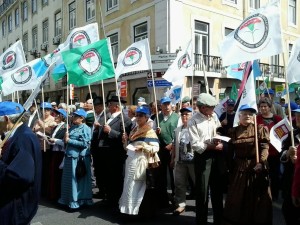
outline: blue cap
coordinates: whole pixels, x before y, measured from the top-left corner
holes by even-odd
[[[161,104],[167,103],[171,102],[171,99],[169,97],[165,96],[166,97],[161,98],[160,103],[161,101]]]
[[[292,111],[298,109],[299,108],[297,104],[294,102],[290,102],[290,106]],[[284,107],[287,108],[288,108],[288,104],[285,104]]]
[[[239,109],[239,111],[249,111],[253,113],[257,113],[256,109],[255,109],[249,105],[247,104],[242,105]]]
[[[87,114],[85,110],[81,109],[77,109],[74,113],[73,111],[73,116],[74,114],[85,118],[86,118]]]
[[[180,109],[180,113],[187,112],[192,112],[192,108],[190,107],[185,107],[187,108],[182,108]]]
[[[48,109],[52,109],[52,107],[51,103],[47,102],[43,102],[40,106],[41,108]]]
[[[54,112],[58,114],[60,114],[66,119],[67,118],[67,114],[65,110],[63,109],[56,109],[58,110],[54,109],[53,110]]]
[[[136,113],[143,113],[147,115],[150,115],[150,111],[149,107],[145,106],[139,106],[138,108],[137,106]]]
[[[235,105],[235,101],[233,99],[229,99],[226,101],[227,105]]]
[[[264,95],[268,95],[268,93],[274,95],[275,93],[273,89],[267,89],[264,91]]]
[[[14,102],[4,101],[5,102],[0,102],[0,116],[10,115],[15,114],[19,114],[23,112],[24,110],[23,106],[18,103]]]

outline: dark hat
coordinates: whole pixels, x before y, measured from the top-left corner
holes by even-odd
[[[218,103],[215,98],[211,95],[206,93],[201,93],[198,98],[197,100],[197,104],[198,106],[200,105],[215,106],[218,104]]]
[[[185,96],[184,98],[183,96],[182,103],[185,103],[190,102],[191,98],[189,96]]]
[[[297,104],[294,102],[290,102],[290,106],[292,111],[293,111],[299,108]],[[285,104],[284,107],[287,108],[288,108],[288,104]]]
[[[226,101],[227,105],[235,105],[235,101],[233,99],[229,99]]]
[[[239,111],[249,111],[253,113],[257,113],[256,109],[247,104],[242,105],[239,109]]]
[[[23,112],[24,110],[23,106],[18,103],[14,102],[4,101],[5,102],[0,102],[0,116],[10,115],[15,114],[19,114]]]
[[[137,106],[136,113],[143,113],[149,116],[150,114],[150,110],[148,106],[139,106],[138,108]]]
[[[63,109],[56,109],[58,110],[54,109],[53,108],[53,112],[57,113],[55,114],[60,114],[66,119],[67,118],[67,114],[65,110]]]
[[[99,105],[103,105],[103,98],[102,97],[98,97],[98,96],[93,99],[93,104],[94,106]]]
[[[165,96],[166,97],[162,97],[160,101],[161,104],[168,103],[172,102],[171,101],[171,99],[169,97]]]
[[[85,118],[86,118],[87,114],[86,111],[80,108],[81,109],[77,109],[74,113],[73,111],[73,116],[74,114]]]
[[[119,100],[118,96],[113,96],[106,102],[119,102]],[[125,103],[128,101],[125,101],[121,96],[120,99],[121,103]]]
[[[187,112],[192,112],[192,108],[190,107],[185,107],[187,108],[182,108],[180,109],[180,113]]]
[[[264,91],[264,95],[268,95],[268,92],[270,95],[274,95],[275,93],[273,89],[267,89]]]
[[[52,109],[52,107],[51,103],[47,102],[43,102],[40,106],[41,108],[48,109]]]

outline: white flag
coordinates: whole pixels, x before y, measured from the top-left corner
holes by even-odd
[[[169,97],[172,101],[171,103],[174,105],[180,101],[181,100],[181,96],[182,90],[183,85],[177,85],[175,86],[174,86],[169,90],[166,92],[165,91],[165,96]]]
[[[300,81],[300,69],[299,71],[300,65],[300,38],[299,38],[294,45],[289,60],[287,68],[287,80],[289,84],[295,83]]]
[[[118,57],[118,60],[117,65],[115,71],[115,77],[117,80],[120,76],[122,74],[135,71],[148,70],[152,69],[151,68],[151,59],[149,47],[148,38],[147,38],[140,41],[136,42],[131,45],[125,50],[120,53]]]
[[[228,99],[228,97],[225,98],[219,102],[219,104],[215,106],[214,111],[218,116],[219,118],[222,114],[222,113],[226,111],[226,103]]]
[[[251,73],[248,78],[243,91],[242,92],[238,108],[239,109],[241,106],[247,104],[251,107],[257,110],[256,96],[255,89],[255,84],[253,72],[252,68],[251,69]],[[238,126],[239,120],[239,116],[238,109],[234,118],[234,122],[233,126],[235,127]],[[252,67],[252,65],[250,65],[251,67]]]
[[[9,72],[25,64],[27,62],[26,61],[22,45],[22,42],[19,40],[6,50],[0,57],[0,76],[3,76],[4,74]]]
[[[283,119],[272,127],[270,131],[270,142],[277,150],[277,151],[281,152],[282,148],[282,141],[286,139],[291,128],[290,124],[287,118],[285,118]]]
[[[263,7],[256,10],[242,22],[236,30],[227,35],[225,39],[220,45],[220,53],[222,58],[222,62],[223,66],[225,66],[254,60],[279,54],[283,52],[280,17],[279,1],[274,1]]]
[[[32,61],[28,63],[27,63],[11,72],[5,74],[5,78],[3,83],[2,84],[2,89],[4,96],[8,95],[16,91],[25,90],[30,90],[34,89],[37,85],[40,79],[38,79],[36,73],[33,66],[39,63],[40,59],[36,59]]]
[[[192,40],[190,40],[187,45],[186,49],[177,53],[177,57],[176,58],[163,76],[164,79],[168,81],[173,83],[173,85],[179,84],[181,83],[182,85],[185,76],[190,75],[192,75],[193,71],[192,54]]]

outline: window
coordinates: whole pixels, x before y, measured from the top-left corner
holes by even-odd
[[[55,15],[55,36],[57,36],[61,35],[61,12],[57,12]]]
[[[107,4],[107,11],[111,10],[116,7],[117,7],[119,3],[118,2],[120,1],[116,0],[106,0]]]
[[[32,13],[36,13],[37,11],[37,0],[33,0],[31,1]]]
[[[24,52],[26,53],[28,50],[28,33],[25,33],[23,36],[23,43],[22,41]]]
[[[139,41],[148,37],[148,29],[147,22],[142,23],[135,26],[134,27],[134,42],[135,42]]]
[[[296,25],[296,0],[289,0],[289,12],[288,10],[289,16],[289,23],[292,24]]]
[[[45,20],[43,23],[43,43],[48,42],[48,36],[49,24],[48,20]]]
[[[202,64],[200,60],[201,60],[200,55],[203,55],[203,58],[205,65],[209,65],[209,24],[201,21],[195,21],[195,46],[195,52],[197,59],[194,61],[200,65]]]
[[[237,4],[237,0],[225,0],[225,2],[228,2],[233,4]]]
[[[19,26],[19,9],[18,7],[15,11],[15,25],[16,27]]]
[[[8,17],[8,31],[11,32],[12,30],[12,15],[11,13]]]
[[[291,55],[291,53],[293,48],[293,44],[289,44],[288,48],[290,49],[288,49],[289,53],[289,58]]]
[[[88,21],[94,18],[95,16],[95,0],[86,0],[86,21]]]
[[[225,36],[229,35],[230,33],[234,31],[234,29],[229,28],[225,27]]]
[[[32,30],[32,49],[36,49],[37,51],[38,47],[38,37],[37,33],[38,35],[37,28],[38,27],[34,27]]]
[[[270,67],[271,66],[270,70],[271,74],[275,74],[273,73],[278,74],[279,72],[279,55],[274,55],[276,56],[271,56],[271,63]]]
[[[75,27],[76,25],[76,10],[75,1],[69,4],[69,29],[71,29]]]
[[[260,0],[249,0],[250,5],[250,9],[256,9],[260,8]]]
[[[2,36],[4,37],[6,34],[6,22],[4,19],[2,22]]]
[[[118,37],[118,33],[115,33],[107,37],[111,38],[110,39],[111,45],[112,54],[114,62],[116,62],[118,57],[119,52]]]
[[[23,19],[24,21],[28,19],[28,10],[27,1],[24,1],[23,4]]]

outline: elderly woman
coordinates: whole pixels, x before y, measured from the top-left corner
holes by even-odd
[[[268,162],[270,175],[272,199],[274,200],[278,199],[280,184],[280,157],[279,153],[276,149],[272,144],[269,144],[269,149]],[[275,115],[271,112],[272,104],[272,102],[267,98],[261,98],[258,104],[261,113],[256,117],[257,123],[258,125],[262,124],[264,126],[268,127],[269,131],[270,131],[273,126],[282,120],[281,116]]]
[[[50,164],[49,177],[46,179],[49,179],[48,194],[48,196],[49,200],[53,200],[57,201],[59,199],[60,195],[60,194],[62,171],[63,160],[65,152],[65,145],[63,140],[66,132],[67,127],[65,122],[67,118],[67,114],[65,110],[61,109],[56,109],[58,110],[53,109],[53,112],[55,116],[55,121],[57,125],[58,126],[54,127],[53,131],[50,137],[48,139],[49,144],[50,142],[50,153],[51,151],[50,160]]]
[[[242,105],[239,110],[240,125],[229,130],[228,134],[231,139],[229,143],[228,156],[228,163],[230,174],[230,178],[228,192],[224,210],[224,224],[242,224],[246,225],[259,224],[263,225],[272,224],[272,202],[270,194],[270,189],[268,176],[267,165],[269,134],[267,129],[261,125],[257,127],[258,152],[259,156],[259,162],[256,162],[255,133],[254,120],[254,115],[257,111],[248,105]]]
[[[123,138],[124,143],[127,139],[129,143],[126,149],[127,149],[127,154],[128,156],[126,161],[125,176],[122,196],[119,201],[119,208],[122,213],[131,215],[135,215],[139,214],[139,210],[146,190],[146,171],[148,164],[154,157],[155,161],[159,161],[157,154],[159,147],[159,142],[157,136],[155,132],[147,123],[150,113],[149,107],[139,106],[136,110],[136,120],[137,126],[133,129],[128,137],[124,133]]]
[[[83,122],[86,117],[86,112],[82,109],[77,109],[73,114],[73,125],[70,129],[68,134],[67,132],[64,139],[66,146],[65,157],[64,162],[62,178],[61,193],[61,197],[58,202],[61,204],[66,205],[72,210],[77,209],[82,205],[89,205],[93,204],[92,198],[91,175],[91,170],[90,166],[91,162],[90,151],[89,146],[91,138],[91,129]],[[85,165],[86,174],[81,177],[76,176],[76,167],[81,157],[83,158]]]

